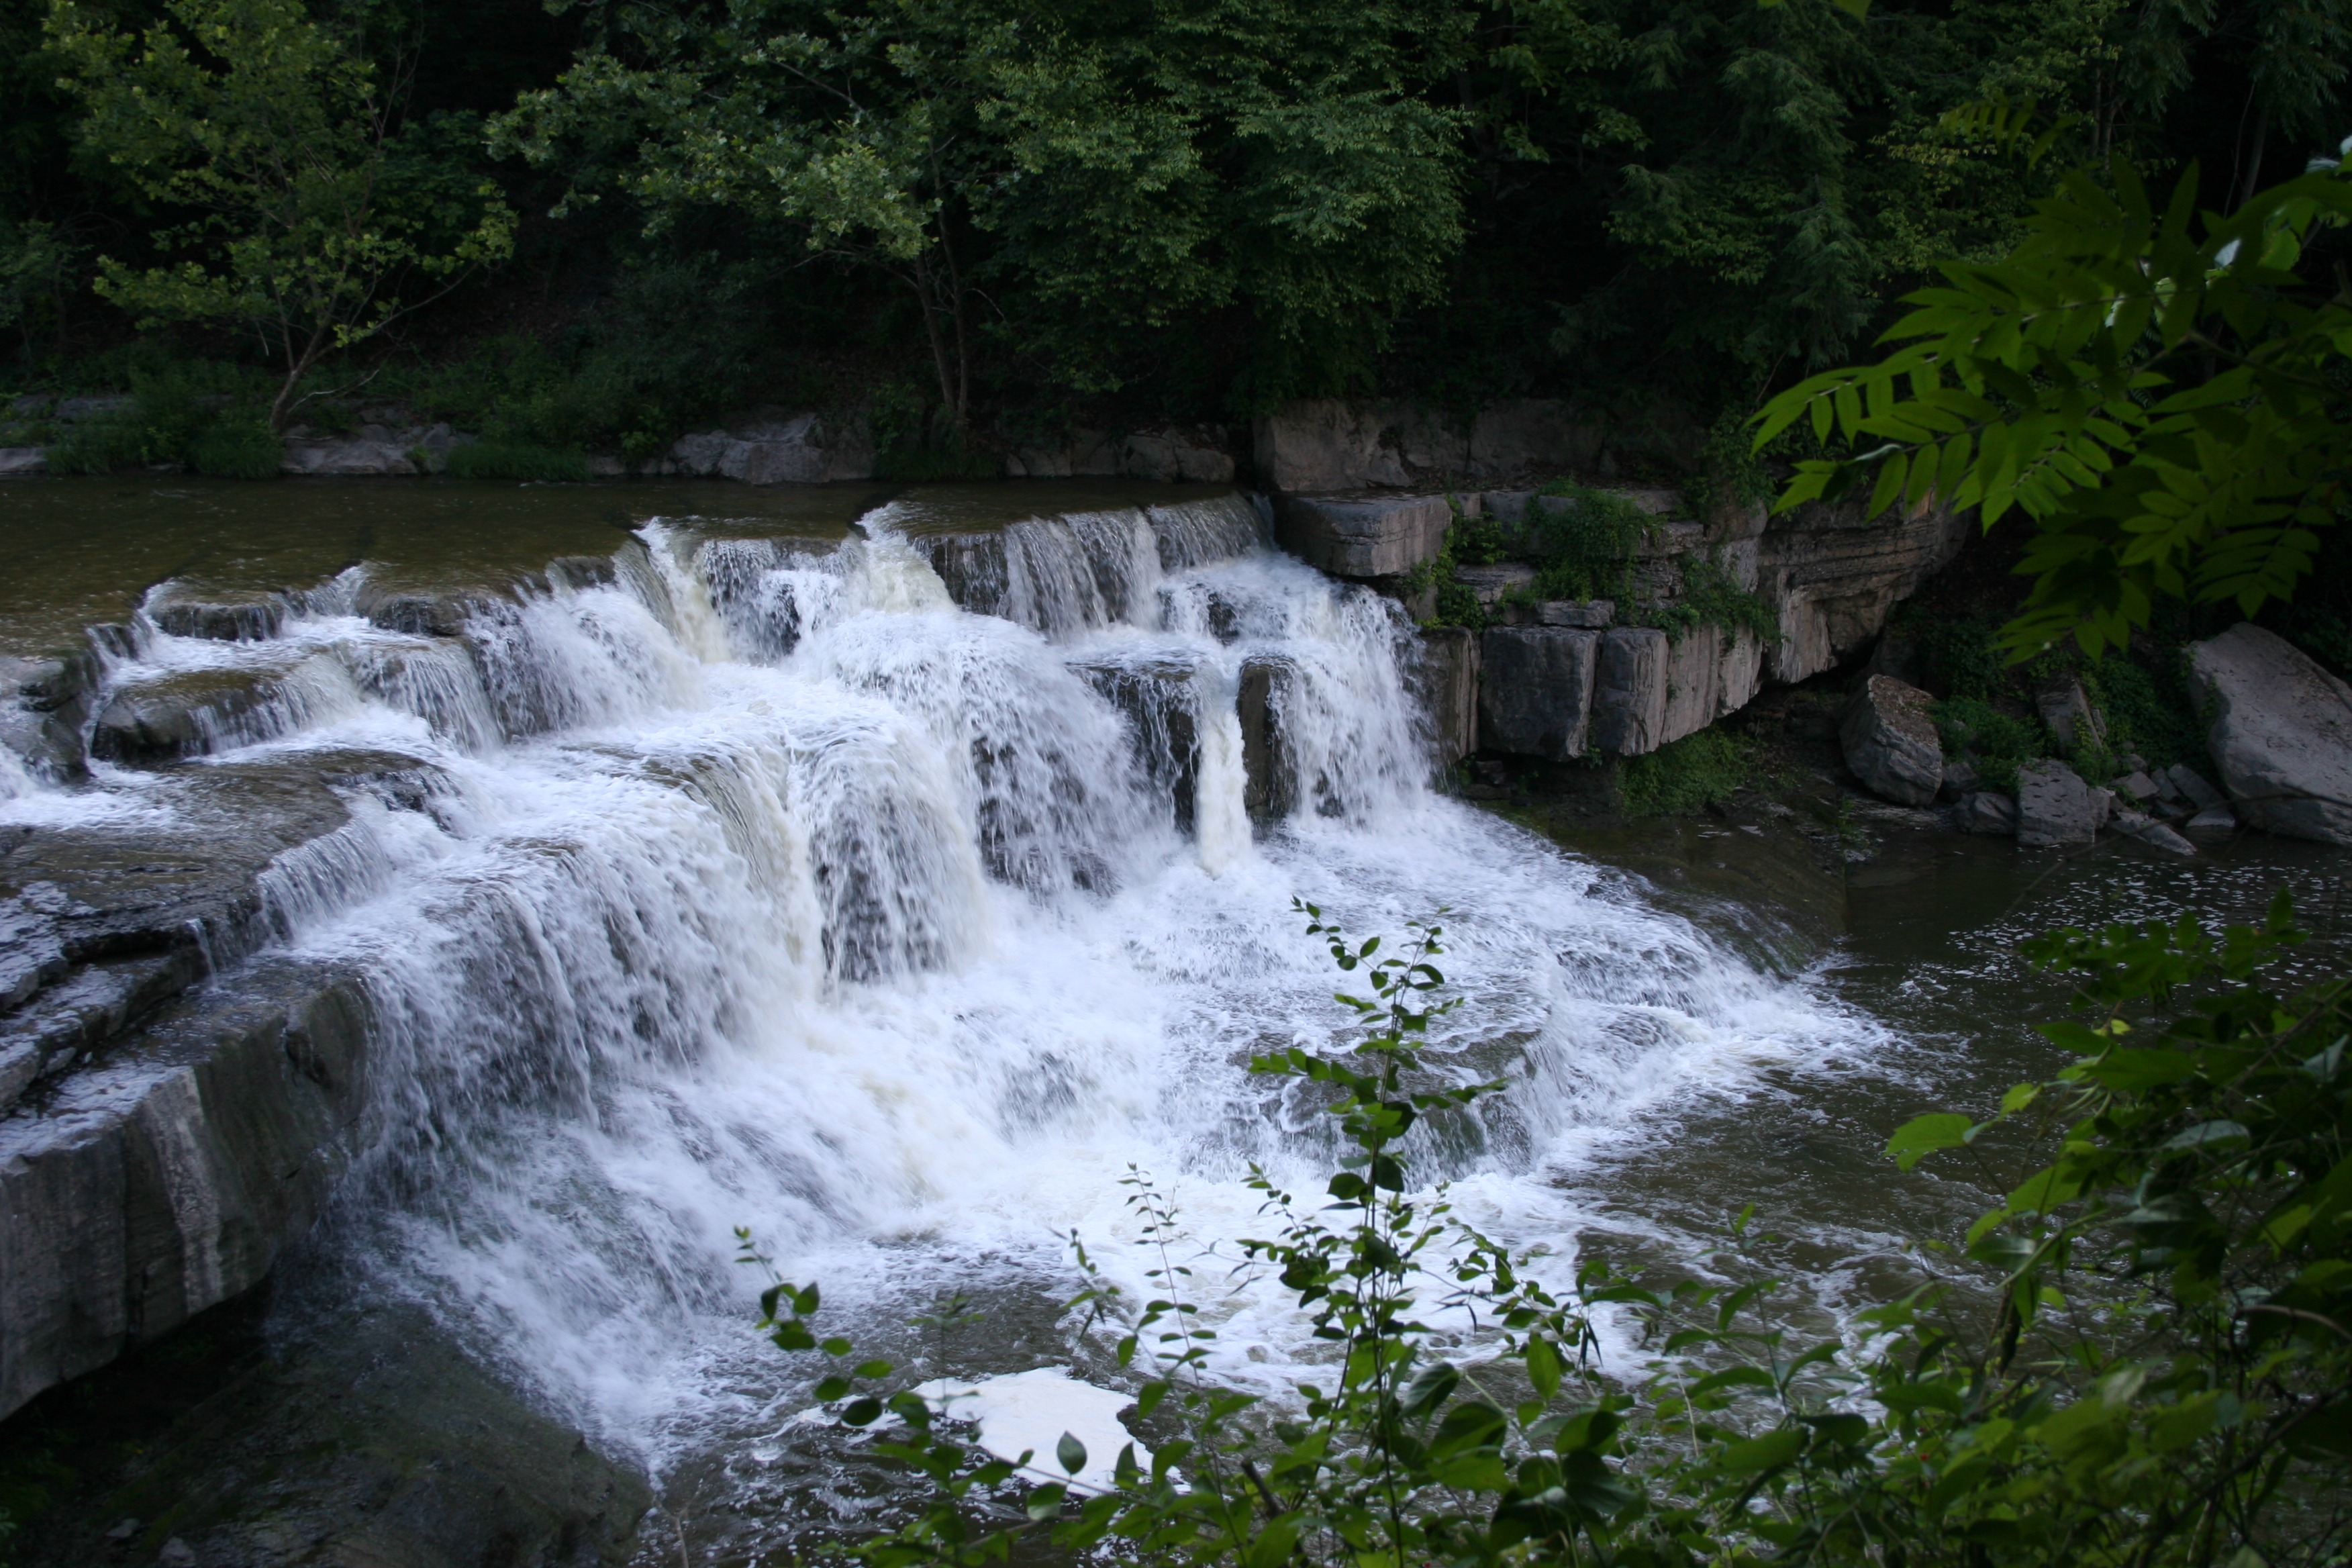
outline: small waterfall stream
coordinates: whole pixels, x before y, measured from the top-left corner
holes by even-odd
[[[845,1329],[883,1333],[940,1289],[982,1278],[1047,1296],[1063,1288],[1073,1231],[1125,1282],[1142,1281],[1120,1178],[1140,1167],[1174,1193],[1204,1246],[1262,1231],[1247,1168],[1303,1182],[1330,1152],[1312,1110],[1246,1074],[1252,1051],[1341,1037],[1328,958],[1288,910],[1297,893],[1365,933],[1447,910],[1450,976],[1468,999],[1438,1042],[1465,1076],[1512,1078],[1509,1100],[1423,1151],[1473,1218],[1569,1255],[1578,1222],[1570,1175],[1638,1117],[1772,1068],[1874,1049],[1882,1033],[1801,985],[1759,973],[1684,921],[1604,889],[1595,869],[1433,791],[1411,628],[1393,604],[1271,552],[1246,498],[1038,518],[984,533],[928,532],[886,504],[845,541],[733,537],[686,519],[646,525],[610,563],[472,609],[462,639],[386,632],[353,613],[364,567],[299,597],[267,639],[205,643],[143,626],[111,674],[116,686],[245,677],[249,694],[205,710],[211,755],[352,751],[402,759],[395,784],[354,791],[352,825],[281,859],[266,879],[268,938],[293,952],[357,964],[378,1018],[370,1146],[325,1239],[379,1289],[411,1297],[604,1441],[658,1469],[778,1425],[798,1406],[801,1376],[746,1332],[760,1276],[735,1262],[739,1225],[793,1279],[822,1278]],[[1315,1349],[1268,1289],[1219,1296],[1220,1374],[1273,1390]],[[1278,742],[1253,756],[1241,710],[1253,679]]]

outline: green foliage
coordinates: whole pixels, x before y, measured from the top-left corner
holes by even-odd
[[[1919,618],[1905,616],[1901,621],[1902,633],[1913,639],[1925,686],[1949,698],[1986,700],[2008,689],[2012,679],[1998,647],[1999,624],[1984,617],[1955,616]]]
[[[2038,524],[2021,568],[2035,579],[2025,610],[2003,636],[2012,659],[2029,658],[2070,633],[2087,656],[2124,645],[2162,596],[2234,603],[2245,616],[2293,593],[2334,518],[2343,471],[2352,456],[2341,389],[2352,308],[2332,275],[2308,258],[2310,245],[2352,213],[2352,141],[2345,157],[2252,195],[2227,217],[2197,212],[2198,172],[2184,173],[2160,213],[2127,163],[2110,166],[2111,194],[2089,170],[2075,170],[2037,210],[2026,237],[2001,261],[1945,263],[1947,285],[1906,296],[1914,309],[1885,335],[1900,346],[1874,366],[1818,374],[1775,398],[1757,419],[1759,443],[1808,418],[1817,439],[1843,438],[1854,455],[1803,462],[1780,505],[1838,497],[1874,468],[1867,512],[1933,503],[1979,508],[1987,527],[2016,506]]]
[[[346,32],[312,21],[296,0],[166,0],[168,20],[133,36],[71,0],[53,0],[47,39],[85,110],[81,140],[147,198],[197,216],[158,236],[164,247],[185,255],[178,266],[141,268],[102,257],[100,292],[145,321],[219,322],[254,333],[281,367],[284,381],[268,416],[273,431],[285,426],[302,377],[322,355],[375,335],[421,301],[401,296],[407,281],[423,279],[436,295],[473,267],[504,258],[512,249],[513,215],[489,184],[467,180],[446,157],[448,124],[400,121],[401,83],[387,90]]]
[[[817,1331],[818,1289],[777,1282],[762,1298],[762,1327],[783,1351],[826,1358],[816,1397],[932,1485],[932,1501],[912,1522],[845,1549],[877,1568],[978,1568],[1043,1535],[1058,1552],[1119,1563],[1252,1567],[1380,1564],[1905,1564],[1908,1568],[2205,1568],[2336,1564],[2351,1542],[2342,1498],[2352,1455],[2351,982],[2338,977],[2293,994],[2270,988],[2270,973],[2301,938],[2284,894],[2264,923],[2211,937],[2195,922],[2058,932],[2030,946],[2033,962],[2080,980],[2082,1018],[2042,1030],[2074,1059],[2051,1080],[2013,1087],[1988,1120],[1938,1111],[1899,1128],[1886,1151],[1903,1171],[1961,1152],[2007,1196],[1957,1239],[1914,1252],[1918,1284],[1862,1315],[1857,1337],[1811,1342],[1769,1317],[1772,1282],[1644,1284],[1588,1259],[1565,1301],[1534,1281],[1527,1259],[1479,1233],[1412,1182],[1407,1157],[1417,1124],[1462,1117],[1502,1086],[1467,1081],[1424,1046],[1443,1013],[1440,931],[1417,926],[1401,951],[1353,941],[1302,905],[1342,971],[1370,984],[1339,998],[1366,1026],[1360,1044],[1326,1056],[1294,1047],[1252,1064],[1318,1097],[1349,1152],[1312,1208],[1255,1177],[1280,1233],[1243,1250],[1287,1290],[1329,1352],[1328,1371],[1275,1403],[1218,1387],[1174,1210],[1141,1175],[1129,1205],[1165,1259],[1140,1306],[1102,1279],[1074,1240],[1090,1285],[1073,1301],[1118,1334],[1118,1361],[1140,1372],[1139,1411],[1178,1429],[1144,1468],[1129,1445],[1105,1489],[1072,1482],[1088,1457],[1065,1434],[1050,1464],[985,1457],[894,1367]],[[1655,1356],[1635,1379],[1598,1365],[1591,1313],[1629,1313]],[[1422,1317],[1437,1303],[1476,1313],[1475,1344],[1437,1338]],[[1725,1253],[1745,1250],[1753,1208],[1734,1220]],[[1027,1522],[1004,1525],[1003,1495],[1017,1489]]]
[[[457,479],[554,482],[587,482],[592,477],[587,458],[581,453],[517,442],[488,439],[451,450],[445,471]]]
[[[985,279],[1009,339],[1080,390],[1107,390],[1120,336],[1228,308],[1248,314],[1262,359],[1302,362],[1291,379],[1363,357],[1404,308],[1434,296],[1462,231],[1454,168],[1460,112],[1413,94],[1448,70],[1466,17],[1425,0],[1382,0],[1366,8],[1230,6],[1214,17],[1066,9],[1045,20],[1017,6],[927,6],[894,0],[842,12],[797,0],[737,0],[722,11],[612,10],[613,52],[586,52],[551,90],[528,94],[497,129],[500,145],[574,172],[575,205],[616,189],[646,207],[657,226],[713,208],[786,230],[806,247],[893,279],[915,304],[945,409],[964,424],[981,328],[972,312]]]
[[[2112,653],[2084,671],[2084,687],[2107,721],[2110,751],[2119,755],[2137,752],[2156,769],[2184,763],[2210,775],[2215,771],[2207,752],[2204,725],[2190,706],[2186,674],[2176,655],[2165,661],[2170,667],[2158,674],[2131,658]]]
[[[1711,625],[1733,632],[1747,631],[1768,647],[1779,641],[1780,628],[1776,607],[1759,594],[1742,586],[1716,552],[1686,556],[1681,563],[1682,589],[1675,601],[1643,611],[1643,623],[1664,630],[1676,641],[1696,626]]]
[[[1956,696],[1936,702],[1932,715],[1948,752],[1969,758],[1983,781],[1991,787],[2013,794],[2020,765],[2052,753],[2051,739],[2038,718],[2021,718],[2001,710],[1981,697]]]
[[[279,474],[283,447],[262,416],[269,394],[267,384],[239,367],[198,360],[146,363],[130,373],[132,392],[128,407],[114,416],[71,424],[48,452],[48,467],[61,473],[100,474],[149,465],[170,464],[220,477],[267,479]]]
[[[1758,756],[1754,744],[1723,731],[1709,727],[1643,755],[1629,757],[1622,762],[1619,794],[1622,811],[1630,817],[1696,816],[1709,805],[1725,803],[1757,778]]]
[[[1548,485],[1540,495],[1565,499],[1569,504],[1556,509],[1531,502],[1523,535],[1525,554],[1538,569],[1535,595],[1540,600],[1610,599],[1630,608],[1636,597],[1633,566],[1639,549],[1655,534],[1654,521],[1624,496],[1561,480]]]

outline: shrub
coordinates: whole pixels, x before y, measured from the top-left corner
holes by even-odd
[[[283,446],[258,411],[241,411],[222,417],[187,445],[187,461],[197,472],[212,476],[254,479],[275,478],[280,473],[284,456]]]
[[[1996,641],[2000,623],[1981,617],[1929,620],[1920,625],[1917,617],[1906,616],[1904,629],[1914,637],[1922,679],[1928,689],[1948,698],[1986,700],[2009,689],[2012,681]]]
[[[1712,727],[1683,738],[1649,753],[1628,758],[1622,763],[1620,806],[1628,816],[1690,816],[1727,800],[1754,779],[1757,761],[1754,745]]]
[[[1639,548],[1654,533],[1654,521],[1624,497],[1556,480],[1542,491],[1543,496],[1566,498],[1572,504],[1556,510],[1532,505],[1524,530],[1525,547],[1538,571],[1536,595],[1546,600],[1604,598],[1630,607],[1636,596],[1632,566]]]
[[[2117,754],[2137,751],[2151,766],[2161,768],[2181,762],[2210,773],[2212,770],[2203,736],[2203,727],[2189,705],[2185,673],[2179,668],[2177,651],[2168,662],[2175,666],[2168,679],[2154,673],[2134,660],[2111,653],[2085,672],[2082,679],[2108,722],[2110,751]]]
[[[556,482],[586,482],[592,476],[587,458],[580,453],[514,442],[487,440],[452,449],[445,471],[457,479]]]
[[[2050,753],[2049,736],[2039,720],[2016,717],[1979,698],[1957,697],[1937,702],[1932,715],[1947,751],[1969,756],[1985,784],[2010,792],[2015,791],[2017,769],[2023,763]]]

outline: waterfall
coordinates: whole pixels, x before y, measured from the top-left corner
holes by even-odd
[[[112,699],[222,681],[188,754],[394,754],[352,788],[349,826],[280,859],[265,879],[263,922],[279,947],[362,972],[377,1022],[367,1146],[328,1238],[382,1288],[408,1294],[604,1440],[658,1467],[782,1419],[801,1384],[744,1331],[760,1277],[733,1261],[740,1225],[786,1269],[882,1322],[940,1281],[981,1275],[1059,1289],[1074,1229],[1119,1279],[1143,1279],[1119,1182],[1133,1164],[1169,1184],[1204,1245],[1263,1232],[1248,1166],[1302,1182],[1333,1152],[1313,1108],[1245,1072],[1253,1051],[1344,1039],[1328,958],[1288,910],[1297,893],[1367,934],[1450,908],[1447,973],[1467,1000],[1433,1041],[1449,1071],[1514,1080],[1508,1105],[1430,1139],[1420,1156],[1475,1217],[1570,1252],[1577,1218],[1557,1179],[1651,1105],[1836,1049],[1851,1025],[1525,833],[1433,793],[1410,677],[1415,634],[1396,605],[1274,552],[1255,507],[1238,498],[1040,517],[959,532],[886,505],[845,540],[746,537],[688,519],[646,524],[599,571],[555,572],[468,606],[458,637],[389,628],[362,616],[368,567],[289,599],[273,636],[227,643],[176,636],[143,616],[108,673]],[[1220,1297],[1219,1374],[1273,1390],[1318,1349],[1268,1289]]]

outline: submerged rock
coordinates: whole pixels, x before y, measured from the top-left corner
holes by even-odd
[[[2116,811],[2109,823],[2116,832],[2155,847],[2183,856],[2194,856],[2196,847],[2186,838],[2168,826],[2145,813],[2127,809]]]
[[[2102,814],[2089,786],[2068,764],[2046,758],[2025,765],[2019,770],[2018,805],[2018,837],[2021,847],[2065,847],[2091,843],[2095,837]]]
[[[1248,816],[1263,830],[1286,819],[1297,804],[1299,794],[1297,762],[1284,731],[1284,707],[1297,675],[1292,660],[1278,655],[1255,655],[1244,660],[1239,675],[1237,703],[1244,773],[1244,801]]]
[[[1944,784],[1942,745],[1929,713],[1934,700],[1927,692],[1882,675],[1870,677],[1852,694],[1840,724],[1840,737],[1846,765],[1865,786],[1885,798],[1906,805],[1925,806],[1934,800]]]
[[[2016,801],[2005,794],[1987,790],[1969,794],[1958,802],[1953,825],[1961,832],[1991,837],[2013,837],[2017,834],[2019,816]]]
[[[1424,627],[1420,632],[1420,658],[1413,670],[1423,710],[1429,717],[1434,759],[1440,766],[1448,766],[1475,752],[1478,742],[1477,696],[1479,686],[1479,642],[1475,634],[1463,627]]]
[[[2191,647],[2190,675],[2210,715],[2208,743],[2237,815],[2251,825],[2280,835],[2352,846],[2352,689],[2284,639],[2246,622]]]

